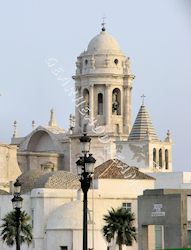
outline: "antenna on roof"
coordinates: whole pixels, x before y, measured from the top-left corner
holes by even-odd
[[[141,97],[142,97],[142,105],[144,105],[144,97],[146,97],[143,93]]]
[[[103,21],[101,25],[103,26],[102,29],[102,31],[105,31],[106,30],[104,25],[106,24],[105,21],[105,17],[106,19],[105,15],[105,13],[101,19],[103,19]]]

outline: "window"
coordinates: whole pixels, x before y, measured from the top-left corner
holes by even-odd
[[[116,88],[115,88],[112,93],[112,115],[121,115],[121,94],[120,89]]]
[[[162,168],[162,149],[159,149],[159,168]]]
[[[118,59],[115,59],[114,62],[117,66],[118,63]]]
[[[68,247],[66,246],[60,246],[60,250],[68,250]]]
[[[119,124],[115,124],[115,133],[119,134]]]
[[[166,148],[165,153],[165,169],[168,169],[168,150]]]
[[[156,149],[154,147],[153,152],[153,167],[156,168]]]
[[[131,203],[122,203],[123,208],[126,210],[132,211],[131,210]]]
[[[155,225],[155,249],[162,249],[162,245],[164,245],[162,243],[163,239],[162,234],[162,225]]]
[[[52,161],[48,161],[42,164],[41,165],[41,169],[44,170],[51,172],[55,171],[54,170],[54,163],[50,162]]]
[[[85,110],[86,108],[85,115],[89,115],[89,91],[86,89],[84,89],[83,94],[85,102],[84,105]]]
[[[100,92],[98,95],[98,115],[103,115],[103,96]]]
[[[83,128],[83,132],[87,132],[87,124],[84,124]]]

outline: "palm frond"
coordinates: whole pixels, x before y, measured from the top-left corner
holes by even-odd
[[[1,237],[2,241],[6,243],[9,246],[13,246],[15,243],[15,239],[17,231],[16,228],[16,211],[12,211],[8,213],[7,213],[4,218],[2,218],[3,223],[0,227],[1,229],[2,227]],[[20,216],[20,242],[21,244],[25,242],[29,245],[28,246],[32,243],[33,238],[32,231],[32,226],[27,222],[31,220],[31,217],[25,212],[27,211],[21,211]]]
[[[102,233],[105,238],[107,242],[111,242],[111,240],[116,234],[116,244],[120,246],[124,244],[129,245],[135,240],[137,241],[137,231],[135,227],[133,226],[135,219],[135,214],[131,212],[128,210],[126,210],[122,207],[121,207],[117,209],[111,208],[111,210],[108,210],[108,214],[107,215],[103,215],[103,219],[105,223],[105,224],[102,229]]]

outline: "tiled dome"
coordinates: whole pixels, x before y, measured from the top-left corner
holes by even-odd
[[[0,195],[9,195],[11,194],[6,191],[1,189],[0,189]]]
[[[35,181],[42,176],[48,173],[49,173],[49,171],[41,170],[31,170],[29,171],[28,171],[22,174],[18,177],[18,179],[21,184],[21,194],[24,194],[31,191],[32,190],[32,186]]]
[[[66,171],[56,171],[54,172],[50,172],[46,174],[41,177],[33,184],[32,189],[39,188],[43,188],[60,189],[79,189],[80,187],[80,183],[79,178],[77,174]]]
[[[158,138],[152,123],[146,108],[144,105],[142,105],[139,111],[132,129],[130,134],[128,140],[144,140],[146,135],[147,135],[147,132],[149,132],[149,137],[150,135],[151,140],[157,140],[158,142]]]

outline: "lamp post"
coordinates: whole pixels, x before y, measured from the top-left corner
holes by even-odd
[[[91,138],[84,134],[84,136],[80,138],[81,148],[81,150],[84,155],[83,157],[79,157],[81,158],[76,162],[77,166],[77,171],[79,176],[80,175],[81,176],[80,180],[83,193],[83,250],[87,250],[87,194],[90,187],[91,179],[91,175],[94,171],[94,164],[96,161],[92,156],[92,154],[89,154],[88,158],[87,155],[90,149],[90,144]]]
[[[20,210],[22,207],[23,198],[21,197],[20,196],[21,184],[18,180],[18,178],[14,185],[14,196],[12,200],[13,207],[16,211],[16,250],[20,250]]]

